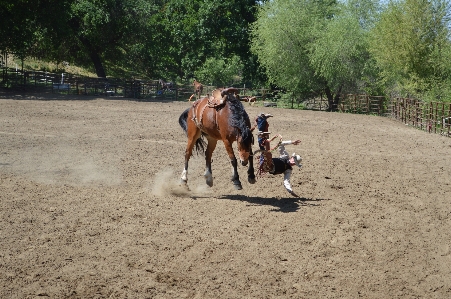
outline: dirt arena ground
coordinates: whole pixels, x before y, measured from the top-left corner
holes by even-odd
[[[235,191],[230,181],[231,168],[222,143],[218,143],[213,159],[214,187],[207,187],[203,178],[204,158],[196,155],[190,160],[189,179],[190,193],[179,188],[178,183],[183,167],[186,138],[178,123],[178,117],[190,104],[186,102],[140,102],[122,99],[12,94],[0,94],[0,298],[451,298],[451,138],[423,132],[389,119],[373,116],[277,109],[245,106],[252,119],[262,110],[275,115],[270,121],[270,131],[283,135],[284,139],[302,139],[301,145],[287,147],[288,151],[295,151],[303,157],[303,168],[293,171],[292,182],[300,198],[291,197],[283,188],[281,176],[265,176],[252,185],[247,182],[245,166],[239,168],[244,190]]]

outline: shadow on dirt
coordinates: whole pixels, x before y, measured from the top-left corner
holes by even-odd
[[[312,199],[299,197],[299,198],[288,197],[282,198],[278,198],[250,197],[243,195],[224,195],[219,198],[220,199],[237,200],[247,202],[253,205],[265,205],[275,207],[271,211],[287,213],[291,212],[295,212],[299,210],[301,206],[317,206],[321,205],[317,202],[323,201],[329,199]]]

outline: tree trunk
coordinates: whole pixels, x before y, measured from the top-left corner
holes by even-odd
[[[326,94],[329,106],[328,110],[326,111],[334,112],[338,111],[338,107],[339,105],[342,88],[343,86],[341,85],[334,96],[331,91],[326,81],[325,94],[326,92]]]
[[[334,101],[333,96],[329,87],[326,82],[325,91],[328,102],[328,107],[327,111],[332,112],[334,111],[333,108],[334,105],[333,104]]]
[[[106,73],[100,56],[98,52],[88,39],[84,37],[79,37],[79,39],[85,47],[87,50],[92,62],[93,62],[97,76],[102,78],[106,78]]]
[[[106,78],[106,73],[103,66],[100,56],[97,52],[90,52],[90,56],[95,68],[97,76],[102,78]]]

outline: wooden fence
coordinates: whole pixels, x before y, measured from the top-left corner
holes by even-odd
[[[17,88],[24,87],[44,87],[54,93],[64,93],[78,95],[113,96],[134,98],[143,100],[153,98],[177,99],[177,86],[170,90],[163,91],[157,80],[147,80],[135,79],[125,80],[114,78],[95,78],[64,73],[53,73],[41,71],[24,71],[7,68],[3,68],[2,73],[1,82],[3,86],[13,86]]]
[[[174,84],[169,90],[163,90],[158,80],[147,80],[134,78],[125,80],[114,78],[95,78],[64,73],[53,73],[41,71],[23,71],[18,69],[8,68],[2,68],[2,75],[0,82],[3,86],[26,87],[44,87],[39,90],[47,90],[53,93],[62,93],[78,95],[88,95],[112,97],[121,97],[132,98],[144,101],[154,99],[159,100],[163,99],[172,100],[188,100],[194,93],[194,88],[191,84],[181,85]],[[264,100],[269,90],[265,89],[253,90],[254,94],[250,94],[250,90],[245,88],[238,88],[241,96],[256,96],[258,100]],[[216,87],[212,86],[204,86],[203,95],[211,94]]]
[[[371,114],[389,117],[402,122],[410,126],[432,133],[439,133],[443,135],[450,136],[451,114],[451,103],[435,102],[425,102],[417,99],[397,97],[395,98],[389,98],[381,96],[355,95],[347,95],[341,102],[338,109],[343,112]]]
[[[439,133],[443,135],[450,136],[451,114],[451,103],[435,102],[428,102],[426,103],[416,99],[406,98],[392,98],[390,103],[391,109],[391,117],[406,124],[431,133]]]
[[[2,68],[2,74],[1,83],[5,86],[35,86],[45,87],[52,92],[60,92],[69,94],[125,97],[146,101],[154,99],[187,100],[194,92],[192,85],[175,85],[169,90],[162,90],[157,80],[144,80],[138,79],[124,80],[112,78],[93,78],[61,73],[60,74],[40,71],[24,71],[8,68]],[[389,98],[382,96],[374,96],[349,94],[343,97],[338,107],[340,112],[371,114],[389,117],[401,121],[406,124],[431,133],[438,133],[451,137],[451,103],[433,102],[424,102],[417,99],[407,98]],[[304,103],[307,109],[318,110],[328,110],[328,103],[326,98],[321,97]],[[249,94],[251,90],[244,88],[238,88],[241,96],[256,96],[258,100],[264,101],[268,94],[269,89],[252,90],[253,94]],[[211,94],[215,86],[204,86],[204,94]]]
[[[353,94],[348,94],[343,97],[340,102],[338,106],[338,111],[342,112],[351,113],[368,114],[372,114],[384,116],[389,116],[390,110],[388,105],[387,98],[383,96],[373,96]],[[329,108],[329,104],[327,98],[322,96],[316,98],[310,99],[303,104],[306,109],[314,110],[327,111]]]
[[[410,126],[432,133],[437,133],[451,137],[451,103],[435,102],[424,102],[417,99],[396,97],[398,98],[390,98],[382,96],[375,96],[348,94],[341,101],[338,108],[340,112],[353,113],[370,114],[388,117],[402,122]],[[324,111],[328,109],[328,103],[326,98],[320,97],[308,101],[306,105],[308,109]]]
[[[354,113],[371,114],[383,116],[389,116],[390,110],[389,103],[386,97],[382,96],[373,96],[365,95],[347,94],[341,101],[339,105],[339,111],[342,112]]]

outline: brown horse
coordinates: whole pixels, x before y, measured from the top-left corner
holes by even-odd
[[[195,95],[196,93],[196,98],[199,99],[200,99],[201,95],[203,91],[203,85],[199,82],[196,80],[193,81],[194,91]]]
[[[194,102],[192,106],[184,111],[179,118],[179,124],[187,134],[188,140],[185,152],[185,164],[181,179],[182,184],[187,185],[188,163],[195,145],[197,153],[203,153],[205,149],[206,166],[206,170],[204,175],[207,185],[213,186],[213,179],[211,165],[212,154],[216,146],[218,140],[222,140],[225,146],[233,168],[233,175],[231,179],[236,189],[241,191],[242,187],[237,170],[237,162],[232,145],[236,140],[240,161],[243,166],[249,164],[248,169],[248,180],[251,184],[255,183],[255,177],[253,163],[253,154],[252,149],[253,139],[249,117],[237,95],[238,90],[233,88],[229,88],[221,90],[215,90],[212,97],[205,97]],[[204,137],[208,140],[208,144],[205,142]]]

